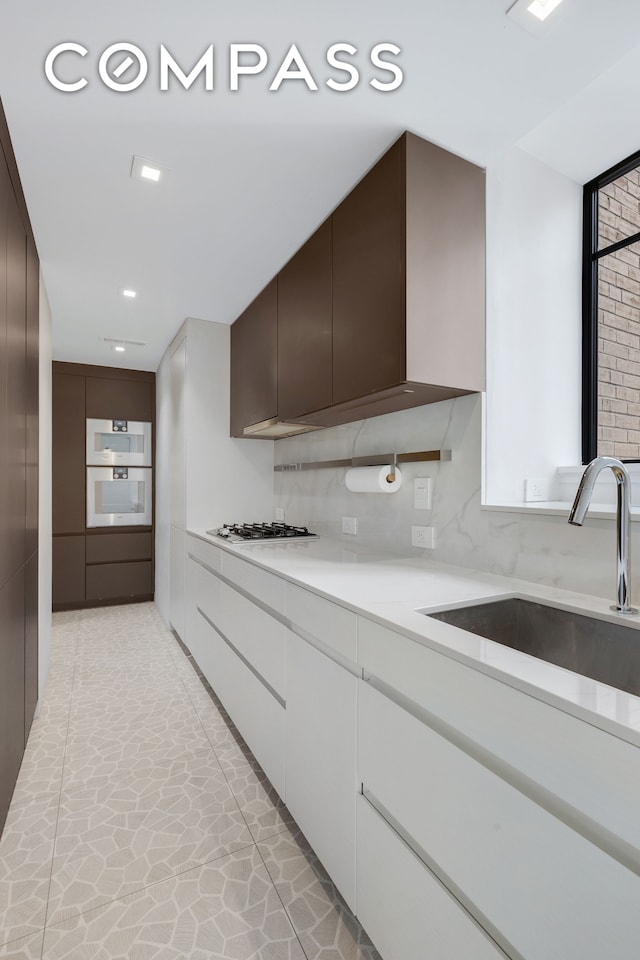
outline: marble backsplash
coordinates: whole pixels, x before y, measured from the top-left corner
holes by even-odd
[[[571,527],[564,517],[519,514],[481,508],[482,402],[477,394],[277,441],[275,447],[275,463],[337,459],[378,453],[445,449],[453,451],[451,462],[402,464],[403,484],[399,492],[384,495],[351,493],[345,486],[345,468],[275,473],[275,507],[283,508],[288,523],[306,524],[315,532],[405,555],[421,554],[425,557],[613,599],[615,592],[615,532],[613,520],[588,519],[582,528]],[[416,477],[432,478],[432,510],[413,509],[413,482]],[[411,525],[435,527],[436,548],[423,551],[411,547]],[[358,535],[352,536],[341,533],[343,515],[358,518]],[[639,577],[632,578],[632,599],[640,600]]]

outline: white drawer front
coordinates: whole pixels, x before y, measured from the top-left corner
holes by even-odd
[[[211,618],[232,643],[281,697],[285,697],[285,627],[231,587],[223,583],[221,595],[221,607],[217,618]]]
[[[341,606],[287,582],[286,587],[286,615],[293,625],[297,625],[351,661],[357,662],[357,615]]]
[[[186,589],[187,593],[187,608],[192,607],[196,608],[199,606],[214,623],[219,620],[221,607],[222,583],[214,574],[210,573],[191,557],[187,556],[187,565]],[[187,646],[191,647],[187,630]]]
[[[404,710],[362,682],[358,710],[358,774],[364,785],[456,884],[471,904],[528,960],[600,960],[605,957],[626,957],[631,945],[640,942],[640,878]]]
[[[230,581],[244,589],[250,594],[279,613],[284,615],[285,607],[285,580],[235,556],[228,553],[223,554],[222,572]]]
[[[407,847],[363,797],[359,795],[357,809],[357,916],[385,960],[502,960],[506,957],[432,874]]]
[[[635,847],[640,849],[640,749],[561,710],[524,693],[483,673],[362,617],[359,621],[358,644],[359,662],[364,669],[458,729],[558,796]]]
[[[214,570],[220,572],[222,568],[222,550],[218,547],[204,540],[192,535],[188,535],[187,540],[187,552],[201,560]]]
[[[187,637],[186,644],[197,665],[211,683],[210,677],[215,675],[216,661],[214,657],[213,643],[210,628],[198,610],[196,602],[188,602],[187,607]],[[197,579],[196,565],[189,561],[194,575],[192,583]]]
[[[284,797],[285,783],[285,710],[207,622],[199,615],[197,648],[204,652],[200,666],[208,681],[222,702],[241,734],[281,797]]]
[[[356,714],[357,678],[291,632],[287,636],[287,665],[286,754],[287,758],[286,803],[301,829],[350,907],[355,909],[355,805],[358,788],[356,782]]]

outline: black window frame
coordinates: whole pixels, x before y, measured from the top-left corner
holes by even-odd
[[[582,456],[584,465],[597,456],[598,407],[598,263],[603,257],[640,241],[640,231],[630,236],[598,250],[598,196],[599,190],[634,169],[640,167],[640,151],[637,151],[584,185],[583,200],[583,262],[582,295],[583,331],[582,340]],[[640,462],[639,458],[623,458],[624,462]]]

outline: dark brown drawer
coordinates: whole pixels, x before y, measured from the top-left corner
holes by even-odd
[[[152,559],[152,536],[150,532],[136,532],[132,533],[112,533],[86,536],[86,560],[87,564]]]
[[[103,564],[96,564],[86,567],[86,600],[115,599],[153,595],[153,565],[151,561],[140,561]]]
[[[72,536],[70,537],[53,537],[52,591],[53,606],[64,604],[81,603],[85,598],[85,536]]]

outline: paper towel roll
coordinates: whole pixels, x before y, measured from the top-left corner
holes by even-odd
[[[400,470],[396,466],[395,473],[395,479],[392,483],[386,479],[392,471],[390,464],[383,466],[375,466],[351,468],[347,471],[345,480],[347,488],[352,492],[373,493],[394,493],[402,486],[402,476]]]

